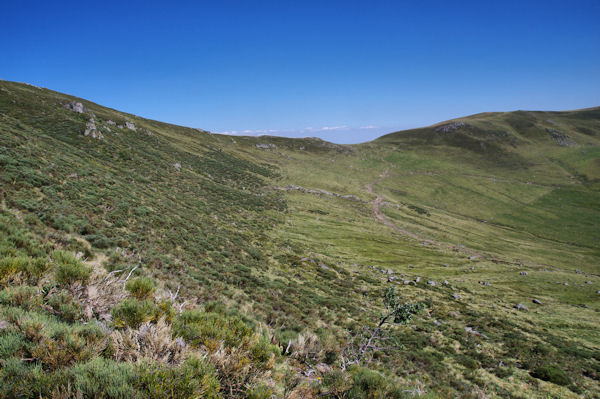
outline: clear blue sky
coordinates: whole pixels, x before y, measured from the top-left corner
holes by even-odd
[[[342,143],[364,141],[386,132],[423,125],[478,112],[523,109],[556,110],[600,106],[600,1],[413,1],[278,1],[267,2],[251,1],[172,2],[100,2],[21,1],[3,2],[0,20],[0,79],[27,82],[78,96],[144,117],[220,132],[306,136],[316,136]]]

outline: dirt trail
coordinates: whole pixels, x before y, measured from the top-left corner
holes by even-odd
[[[383,196],[380,194],[374,191],[373,186],[389,176],[390,167],[388,167],[376,180],[366,185],[366,191],[377,196],[371,202],[375,216],[380,222],[398,232],[415,240],[421,241],[425,245],[435,246],[442,249],[451,250],[464,253],[473,256],[494,261],[501,261],[490,256],[470,249],[465,247],[444,243],[430,239],[426,239],[395,224],[385,215],[381,211],[381,204],[383,201]]]

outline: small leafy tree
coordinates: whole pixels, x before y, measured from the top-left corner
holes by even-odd
[[[408,324],[414,315],[418,314],[425,306],[423,303],[414,303],[402,302],[396,291],[395,287],[389,287],[384,294],[384,303],[386,311],[380,315],[378,322],[374,327],[364,326],[364,328],[356,334],[349,336],[346,346],[342,349],[341,364],[343,370],[354,364],[369,363],[371,359],[371,355],[375,350],[386,349],[380,346],[382,341],[386,341],[384,326],[390,323],[402,325]]]

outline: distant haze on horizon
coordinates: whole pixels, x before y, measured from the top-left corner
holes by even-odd
[[[307,1],[294,5],[281,2],[190,2],[168,7],[158,2],[109,2],[72,5],[66,2],[15,2],[4,4],[0,43],[3,50],[0,79],[25,82],[78,96],[114,108],[152,119],[234,135],[276,135],[290,137],[317,137],[339,143],[360,143],[397,130],[419,127],[458,117],[489,111],[578,109],[600,105],[600,2],[578,0],[567,3],[563,1],[447,2],[437,1],[407,2]]]

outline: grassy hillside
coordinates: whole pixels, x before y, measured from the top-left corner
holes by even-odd
[[[34,86],[0,81],[0,185],[2,205],[0,217],[0,397],[271,397],[301,398],[318,397],[575,397],[600,395],[600,338],[596,332],[600,316],[600,111],[485,113],[429,127],[395,133],[361,145],[341,146],[314,139],[232,137],[156,122]]]

